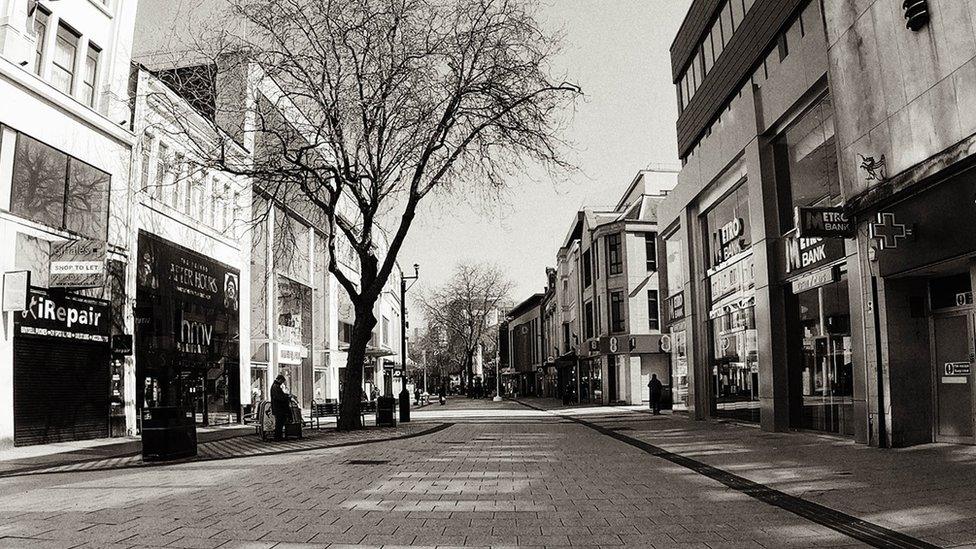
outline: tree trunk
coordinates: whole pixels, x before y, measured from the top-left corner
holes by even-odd
[[[361,406],[363,387],[363,371],[366,358],[366,349],[377,321],[370,308],[364,312],[357,309],[349,348],[347,352],[347,358],[342,393],[340,397],[340,416],[337,422],[337,428],[344,431],[361,429],[364,427],[361,415]]]

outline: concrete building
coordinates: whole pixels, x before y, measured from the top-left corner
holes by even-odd
[[[132,332],[132,315],[125,293],[125,274],[130,264],[129,191],[131,150],[134,142],[127,92],[136,2],[131,0],[71,2],[36,2],[32,0],[1,0],[0,5],[0,165],[0,268],[5,273],[30,272],[30,281],[15,275],[8,276],[5,290],[20,289],[25,303],[6,303],[0,344],[0,447],[109,436],[126,433],[126,404],[134,399],[135,387],[123,383],[124,371],[131,371],[131,357],[112,361],[111,336]],[[82,261],[96,268],[85,276],[76,271]],[[57,268],[52,280],[52,262]]]
[[[913,3],[907,13],[901,2],[824,2],[831,91],[836,111],[836,138],[846,217],[855,224],[854,239],[847,241],[851,324],[853,331],[855,422],[857,440],[875,445],[902,446],[930,442],[976,443],[972,365],[974,354],[974,307],[972,298],[976,239],[970,227],[976,213],[976,35],[976,0],[931,0]]]
[[[544,374],[543,364],[545,360],[542,347],[543,311],[541,306],[545,293],[536,293],[517,305],[509,311],[507,330],[509,359],[508,366],[512,371],[511,375],[503,377],[503,382],[507,382],[509,392],[514,392],[520,395],[536,396],[538,387]]]
[[[829,208],[842,204],[837,158],[833,91],[828,83],[827,43],[820,2],[807,0],[773,1],[694,1],[671,47],[672,64],[679,105],[678,144],[683,166],[678,184],[659,209],[666,257],[668,332],[674,370],[688,373],[675,390],[695,418],[724,417],[759,422],[764,430],[813,429],[864,439],[867,427],[864,405],[864,379],[855,363],[862,333],[852,329],[858,317],[848,298],[855,284],[848,258],[855,250],[849,241],[798,234],[793,218],[797,208]]]

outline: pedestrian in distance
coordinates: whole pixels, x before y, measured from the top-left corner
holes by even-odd
[[[660,404],[662,395],[663,385],[657,377],[656,374],[652,374],[651,378],[648,385],[650,396],[650,406],[654,415],[660,415]]]
[[[275,419],[275,425],[274,440],[279,441],[283,439],[284,429],[290,414],[290,398],[282,386],[286,378],[282,375],[278,375],[273,383],[270,391],[271,399],[272,413]]]
[[[447,404],[446,403],[446,395],[447,393],[446,388],[443,384],[440,388],[439,393],[439,401],[441,405]]]

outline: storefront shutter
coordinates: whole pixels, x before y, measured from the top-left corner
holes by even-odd
[[[53,341],[47,337],[14,337],[14,441],[16,446],[109,437],[109,373],[110,360],[108,344],[66,340]]]

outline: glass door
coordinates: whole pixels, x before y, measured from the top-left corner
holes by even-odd
[[[932,318],[931,326],[934,363],[936,407],[936,441],[943,442],[973,443],[974,429],[972,374],[973,346],[973,313],[969,311],[936,314]]]

